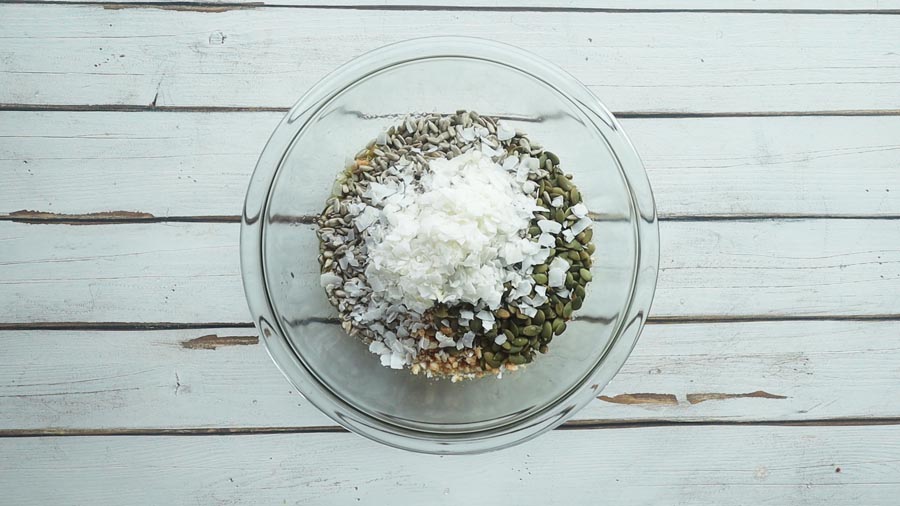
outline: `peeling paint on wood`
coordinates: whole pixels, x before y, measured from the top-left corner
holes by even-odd
[[[598,399],[607,402],[618,404],[642,404],[665,405],[677,405],[678,403],[676,396],[672,394],[646,393],[635,393],[633,394],[620,394],[613,397],[605,396],[599,396]]]
[[[714,400],[724,400],[742,398],[784,399],[788,398],[782,395],[772,394],[761,390],[748,393],[733,394],[723,393],[698,393],[686,394],[687,401],[691,404],[696,404],[707,401]]]
[[[232,346],[255,345],[259,343],[259,336],[219,336],[215,334],[211,334],[181,342],[181,347],[188,349],[197,349],[214,350],[219,347]]]

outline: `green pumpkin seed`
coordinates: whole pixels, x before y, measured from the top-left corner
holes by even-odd
[[[503,308],[501,308],[497,310],[496,315],[497,317],[502,319],[506,319],[510,318],[511,315],[509,311]]]
[[[564,176],[565,175],[560,174],[556,179],[556,186],[567,192],[573,188],[572,184],[569,179]]]
[[[548,158],[546,153],[542,153],[539,158],[539,166],[542,167],[543,167],[545,162],[547,159]]]
[[[545,354],[549,351],[549,349],[547,345],[541,345],[539,349],[540,353]]]
[[[509,330],[513,333],[514,337],[518,337],[520,333],[520,330],[518,326],[512,321],[510,321],[510,325],[508,330]]]
[[[567,253],[567,257],[572,260],[574,261],[578,261],[580,259],[580,255],[578,251],[568,251]]]
[[[533,348],[538,346],[540,340],[539,336],[536,336],[529,340],[528,345]]]
[[[531,337],[537,335],[541,330],[540,326],[534,325],[530,325],[521,330],[523,335]]]
[[[558,317],[562,316],[564,305],[562,302],[556,302],[554,306],[554,310]]]
[[[565,284],[566,288],[570,289],[574,287],[576,283],[574,277],[571,272],[567,272],[566,275]]]
[[[491,361],[494,359],[494,353],[490,351],[486,351],[482,353],[482,357],[486,360]]]
[[[566,194],[566,191],[561,188],[557,187],[556,187],[549,189],[549,194],[553,196],[562,196]]]
[[[533,226],[529,227],[528,232],[530,236],[538,236],[542,233],[541,232],[540,228],[536,226]]]
[[[521,355],[511,355],[508,359],[510,363],[517,365],[521,365],[526,363],[526,358]]]
[[[567,326],[565,322],[555,331],[556,335],[560,335],[566,331]]]
[[[552,326],[551,322],[545,321],[542,326],[541,332],[540,336],[542,340],[546,340],[552,338]]]
[[[587,252],[592,255],[595,251],[596,250],[596,246],[592,243],[588,243],[586,247]]]
[[[507,338],[507,341],[511,341],[515,339],[516,337],[511,330],[507,329],[506,328],[503,332],[505,337]]]
[[[590,255],[587,251],[583,250],[579,252],[579,256],[580,255],[582,261],[585,261],[590,260]]]
[[[515,317],[520,320],[526,320],[529,318],[523,313],[520,312],[516,314]]]
[[[520,353],[524,348],[525,347],[517,346],[511,346],[507,351],[507,353],[511,355],[514,354]]]
[[[569,192],[569,197],[572,204],[576,204],[581,202],[581,196],[579,190],[576,188],[572,188]]]
[[[545,321],[545,315],[543,311],[544,310],[537,310],[536,314],[535,315],[532,319],[533,323],[536,325],[542,325]]]
[[[586,269],[583,268],[579,270],[579,272],[580,278],[585,281],[590,281],[592,280],[592,276],[591,272]]]
[[[572,304],[573,303],[569,302],[565,304],[564,308],[563,313],[562,312],[563,317],[567,319],[571,317],[573,310]]]
[[[572,302],[571,302],[573,311],[574,310],[580,310],[583,304],[583,302],[581,298],[573,298]]]
[[[549,265],[545,263],[546,264],[541,264],[534,267],[534,273],[545,273],[549,270]]]
[[[584,286],[580,284],[577,284],[574,288],[575,294],[579,296],[579,297],[583,299],[584,298],[586,293],[585,290]]]
[[[548,283],[548,278],[546,274],[538,273],[532,275],[533,280],[538,284],[545,285]]]
[[[557,318],[553,321],[552,325],[552,329],[555,334],[559,334],[562,332],[558,329],[565,327],[565,321],[561,318]]]
[[[525,346],[529,343],[529,339],[528,339],[524,337],[520,337],[512,340],[512,345],[515,346],[520,346],[524,347]]]
[[[513,345],[512,345],[510,341],[507,341],[500,345],[502,349],[507,351],[511,349]]]

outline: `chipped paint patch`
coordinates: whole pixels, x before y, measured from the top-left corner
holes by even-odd
[[[756,392],[735,394],[719,393],[699,393],[687,394],[686,399],[691,404],[696,404],[712,400],[724,400],[742,398],[784,399],[788,398],[782,395],[772,394],[761,390]]]
[[[189,349],[195,349],[214,350],[219,347],[230,346],[255,345],[259,343],[259,336],[219,336],[215,334],[209,334],[185,341],[181,343],[182,348]]]
[[[603,401],[618,404],[627,404],[631,405],[636,404],[667,405],[677,405],[678,403],[676,396],[672,394],[646,393],[636,393],[632,394],[620,394],[613,397],[605,396],[597,397]]]

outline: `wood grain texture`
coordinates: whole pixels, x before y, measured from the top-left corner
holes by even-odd
[[[0,229],[0,322],[24,323],[35,322],[247,322],[249,318],[240,278],[237,224],[189,223],[91,226],[41,225],[1,222]],[[897,315],[896,295],[900,289],[900,242],[896,220],[777,220],[773,221],[737,221],[665,222],[661,224],[661,271],[651,315],[655,318],[820,316],[825,315],[873,316]],[[299,289],[319,290],[317,265],[298,265],[290,282]],[[304,225],[295,242],[298,248],[315,248],[316,240],[311,226]],[[322,316],[330,315],[324,297],[314,309]]]
[[[253,329],[210,329],[167,331],[0,331],[0,430],[116,430],[223,428],[289,428],[331,426],[335,425],[297,393],[271,362]],[[900,417],[900,406],[888,399],[900,380],[900,322],[818,321],[648,325],[624,368],[603,392],[603,396],[576,415],[576,423],[595,423],[723,421],[731,422],[893,418]]]
[[[451,3],[444,0],[271,0],[264,1],[248,0],[176,0],[116,0],[107,4],[177,4],[167,8],[184,8],[183,4],[199,4],[207,8],[243,5],[250,7],[269,6],[303,7],[320,8],[324,6],[377,9],[433,10],[437,9],[456,10],[471,8],[487,10],[524,10],[601,11],[651,11],[655,12],[684,11],[764,12],[769,11],[790,12],[837,13],[854,12],[879,13],[900,10],[900,3],[895,0],[871,0],[863,1],[829,0],[732,0],[726,3],[713,0],[496,0],[459,0]],[[94,0],[60,0],[67,3],[98,3]],[[42,3],[50,0],[29,0],[33,3]],[[4,0],[0,3],[11,2],[16,0]]]
[[[25,221],[109,222],[127,219],[174,220],[188,217],[237,220],[249,178],[262,147],[283,114],[279,113],[59,112],[6,112],[0,112],[0,171],[5,175],[0,190],[0,216]],[[660,216],[664,219],[697,216],[735,217],[754,216],[900,216],[900,116],[878,117],[825,117],[625,119],[623,125],[644,160],[654,191]],[[314,174],[314,184],[327,185],[334,174],[324,171]],[[317,211],[321,202],[309,196],[309,213]]]
[[[895,42],[900,34],[900,16],[882,15],[720,14],[712,13],[623,13],[394,11],[346,9],[292,9],[266,8],[204,12],[158,9],[105,9],[101,6],[0,4],[0,62],[0,104],[96,104],[154,106],[289,106],[313,83],[345,61],[381,45],[421,34],[479,35],[515,44],[553,61],[585,83],[614,111],[701,112],[863,110],[897,110],[900,69]],[[366,25],[365,33],[354,28]]]
[[[396,501],[450,505],[507,501],[512,495],[523,504],[592,504],[601,490],[604,500],[618,504],[742,505],[751,504],[865,504],[871,506],[893,506],[900,489],[899,426],[875,427],[765,427],[737,428],[731,427],[657,428],[552,432],[521,447],[477,457],[453,457],[423,456],[387,449],[350,434],[171,437],[14,438],[0,441],[0,483],[7,501],[20,506],[59,504],[119,505],[125,503],[185,505],[208,504],[383,504]]]

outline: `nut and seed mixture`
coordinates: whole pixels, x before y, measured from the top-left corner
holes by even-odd
[[[320,248],[321,283],[331,304],[338,310],[344,331],[364,342],[385,366],[431,377],[449,377],[454,381],[513,370],[548,352],[551,341],[565,331],[567,323],[583,303],[592,274],[592,221],[570,174],[563,173],[559,158],[505,121],[463,110],[451,115],[433,114],[407,117],[377,136],[347,164],[317,220]]]

